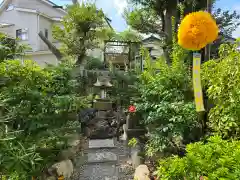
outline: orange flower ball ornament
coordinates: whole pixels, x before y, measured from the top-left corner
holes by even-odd
[[[207,44],[211,43],[215,40],[217,39],[219,30],[215,20],[213,18],[210,13],[203,11],[197,11],[199,12],[195,12],[191,13],[184,17],[179,27],[178,34],[178,44],[184,48],[186,49],[195,51],[204,48]]]

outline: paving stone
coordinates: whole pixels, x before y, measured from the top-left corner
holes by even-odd
[[[112,139],[97,139],[93,140],[89,140],[89,148],[111,148],[115,147],[114,142],[114,140]]]
[[[81,155],[79,155],[76,159],[77,162],[75,167],[75,171],[70,180],[133,180],[134,169],[130,168],[131,166],[126,163],[129,159],[130,155],[130,151],[126,154],[125,150],[125,146],[122,142],[118,142],[113,139],[108,138],[106,139],[100,139],[98,136],[98,139],[89,140],[84,150]]]
[[[113,161],[117,161],[117,155],[111,152],[97,152],[95,153],[88,153],[88,161],[89,163],[98,162]]]
[[[112,177],[108,176],[106,176],[101,180],[118,180],[118,177],[116,176]]]
[[[78,179],[81,180],[118,180],[120,179],[116,176],[113,177],[107,176],[103,177],[96,177],[94,178],[90,177],[82,179]],[[132,180],[134,179],[129,179]]]
[[[83,169],[83,171],[80,177],[81,180],[83,179],[90,180],[101,180],[110,178],[112,180],[111,178],[114,177],[116,177],[117,180],[118,174],[118,170],[115,165],[105,164],[87,164]]]

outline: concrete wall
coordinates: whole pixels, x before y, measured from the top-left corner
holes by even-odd
[[[44,66],[48,63],[51,64],[57,64],[57,60],[54,55],[50,52],[44,42],[38,37],[38,32],[41,31],[45,34],[45,29],[48,29],[48,39],[53,42],[57,42],[52,39],[52,30],[53,24],[60,24],[59,22],[55,22],[49,19],[35,13],[19,11],[15,9],[8,11],[4,9],[0,15],[0,23],[14,24],[13,26],[9,26],[4,28],[0,28],[0,32],[5,33],[11,37],[16,38],[16,30],[21,29],[28,28],[28,40],[18,42],[24,44],[26,44],[30,46],[33,52],[30,56],[29,54],[23,59],[32,59],[36,61],[39,65]],[[26,8],[36,10],[47,15],[51,17],[62,17],[66,14],[62,11],[57,9],[52,8],[52,4],[47,3],[42,0],[12,0],[10,3],[19,8]],[[58,48],[60,46],[58,42],[57,44]]]
[[[51,6],[50,4],[45,2],[42,0],[14,0],[16,5],[19,7],[24,8],[26,8],[38,10],[38,11],[48,15],[48,16],[55,17],[60,17],[64,16],[65,13],[58,9],[56,9],[52,8],[52,4]]]
[[[10,10],[12,11],[3,11],[0,15],[0,21],[1,23],[14,24],[15,20],[18,20],[17,12],[14,10]],[[4,33],[10,36],[15,38],[16,37],[16,33],[15,29],[17,29],[13,26],[8,26],[10,27],[0,28],[0,32]]]
[[[152,47],[153,48],[151,52],[152,55],[156,57],[159,57],[163,55],[163,49],[161,47],[161,42],[156,40],[157,41],[149,41],[143,42],[143,47],[148,48],[148,47]]]
[[[48,38],[51,42],[53,40],[52,37],[52,25],[53,25],[52,21],[51,21],[48,19],[42,16],[39,16],[39,31],[42,31],[45,36],[45,29],[49,30],[48,31]],[[37,49],[41,51],[44,50],[48,50],[48,48],[46,44],[39,38],[39,46],[38,48],[40,49]]]
[[[4,27],[0,28],[0,32],[7,35],[8,36],[14,38],[16,33],[14,27],[12,26],[7,26],[9,27]]]
[[[20,43],[27,44],[31,47],[33,51],[36,51],[38,48],[37,36],[38,36],[36,32],[37,32],[37,15],[32,13],[23,12],[19,12],[15,10],[11,10],[13,11],[7,11],[3,12],[0,16],[0,21],[1,23],[5,22],[4,23],[14,24],[14,26],[11,26],[7,28],[1,30],[3,33],[5,29],[12,37],[16,38],[16,30],[19,29],[27,28],[28,30],[28,40],[24,41],[20,41]]]
[[[45,67],[48,64],[57,65],[58,63],[58,62],[55,56],[49,52],[48,54],[38,54],[28,55],[23,58],[26,60],[33,60],[38,63],[41,67]]]
[[[46,50],[48,49],[44,42],[38,37],[38,32],[41,30],[44,34],[45,28],[48,29],[48,34],[50,42],[51,41],[53,41],[52,34],[52,30],[53,24],[60,24],[57,22],[55,22],[49,19],[42,16],[39,16],[35,13],[18,11],[14,9],[9,11],[3,10],[1,14],[0,15],[0,23],[3,23],[14,24],[14,26],[12,26],[4,28],[0,28],[0,32],[6,33],[8,35],[14,38],[16,38],[16,30],[19,29],[28,28],[28,40],[20,42],[20,43],[24,43],[29,45],[32,49],[34,51],[41,51]],[[60,10],[52,8],[52,5],[51,5],[47,3],[43,1],[45,0],[11,0],[13,1],[9,3],[19,8],[27,8],[31,9],[36,10],[47,15],[51,17],[62,17],[66,14]],[[39,23],[38,25],[38,21],[39,19]]]

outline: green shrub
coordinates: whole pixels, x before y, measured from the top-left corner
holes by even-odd
[[[62,64],[54,67],[50,66],[43,69],[31,61],[27,61],[23,64],[16,60],[10,60],[0,63],[0,78],[2,82],[0,89],[0,100],[2,116],[0,118],[0,172],[9,175],[16,172],[21,178],[27,175],[35,175],[41,172],[45,167],[53,162],[60,149],[65,147],[58,144],[66,142],[63,136],[67,133],[61,129],[68,127],[69,121],[69,113],[75,112],[80,108],[85,106],[84,98],[80,94],[76,92],[77,82],[71,76],[72,67]],[[42,148],[55,149],[55,151],[47,153],[43,153],[38,150]]]
[[[143,120],[143,124],[148,128],[149,134],[149,140],[146,146],[148,156],[149,155],[153,155],[158,152],[180,153],[180,151],[184,151],[185,145],[190,142],[198,140],[200,135],[200,124],[197,119],[197,115],[193,101],[193,95],[190,77],[188,73],[187,66],[183,63],[188,54],[176,44],[174,44],[172,55],[171,57],[172,63],[171,65],[166,64],[165,60],[159,58],[156,63],[151,62],[149,55],[145,50],[142,53],[146,60],[146,70],[142,73],[138,87],[138,89],[140,96],[137,100],[135,98],[137,113],[141,115]]]
[[[238,42],[232,45],[228,44],[222,45],[219,52],[220,58],[216,60],[212,60],[204,63],[203,68],[203,84],[207,90],[207,94],[210,100],[213,102],[214,106],[209,113],[209,121],[208,126],[216,133],[226,138],[231,137],[238,137],[240,132],[240,98],[239,94],[240,90],[240,60],[240,53],[238,49]]]
[[[100,59],[92,57],[87,57],[86,60],[85,69],[90,70],[101,70],[105,68],[104,61],[103,63]]]
[[[16,40],[8,37],[5,34],[1,33],[0,34],[0,62],[5,61],[3,60],[18,58],[24,55],[24,52],[31,49],[28,45],[22,44],[17,43]]]
[[[161,180],[184,180],[184,176],[188,180],[199,180],[200,176],[206,176],[210,180],[233,180],[240,179],[240,141],[230,141],[222,140],[219,136],[216,136],[209,138],[208,143],[199,142],[187,145],[187,153],[185,157],[181,158],[176,156],[168,158],[164,160],[160,160],[159,166],[157,171],[158,175]]]

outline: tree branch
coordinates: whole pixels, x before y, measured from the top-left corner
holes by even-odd
[[[48,47],[50,51],[54,54],[59,61],[61,61],[63,57],[63,56],[59,50],[51,43],[53,42],[50,42],[43,34],[41,30],[38,34],[39,36],[42,40]]]

